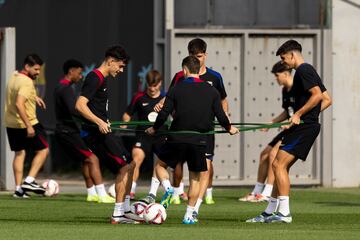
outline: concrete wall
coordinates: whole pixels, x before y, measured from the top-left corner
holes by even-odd
[[[360,33],[358,25],[360,21],[360,0],[333,0],[333,91],[333,119],[333,186],[337,187],[352,186],[360,186]]]

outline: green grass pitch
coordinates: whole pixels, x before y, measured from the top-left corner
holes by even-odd
[[[14,199],[8,194],[0,194],[0,240],[17,239],[42,239],[46,240],[59,239],[98,239],[119,239],[123,240],[144,239],[148,240],[155,239],[185,240],[192,239],[309,239],[360,239],[360,189],[296,189],[291,192],[290,205],[293,217],[293,224],[253,224],[243,222],[248,218],[256,215],[266,208],[266,203],[241,203],[236,199],[246,193],[248,189],[216,189],[214,193],[216,205],[201,205],[198,225],[190,226],[185,226],[181,224],[186,205],[171,205],[168,211],[168,217],[165,223],[161,225],[109,225],[109,218],[112,212],[113,204],[104,204],[88,203],[84,201],[86,195],[62,193],[58,196],[52,198],[36,197],[29,199]]]

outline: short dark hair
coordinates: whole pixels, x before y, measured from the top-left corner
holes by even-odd
[[[107,58],[111,57],[124,62],[126,65],[130,59],[129,55],[128,55],[123,47],[119,45],[115,45],[115,46],[110,47],[106,50],[105,55],[106,60]]]
[[[276,53],[276,56],[278,56],[282,54],[284,54],[290,51],[297,51],[301,52],[302,51],[302,47],[301,44],[294,40],[288,40],[280,46]]]
[[[207,45],[205,41],[199,38],[196,38],[192,40],[188,43],[188,51],[190,55],[194,55],[200,53],[206,53]]]
[[[184,58],[182,62],[182,67],[186,67],[189,70],[190,74],[199,74],[200,68],[200,62],[196,57],[192,56],[188,56]]]
[[[285,63],[281,61],[280,61],[276,63],[275,63],[272,68],[271,72],[274,74],[277,73],[281,73],[286,71],[291,72],[291,68]]]
[[[29,54],[25,57],[24,62],[24,66],[27,65],[31,66],[31,67],[37,64],[41,66],[43,65],[43,61],[37,54],[33,53],[31,54]]]
[[[146,81],[148,85],[149,86],[156,85],[162,81],[162,77],[160,73],[156,70],[150,70],[146,75]]]
[[[74,59],[70,59],[64,62],[66,63],[63,64],[63,68],[64,74],[68,74],[70,69],[73,68],[82,68],[82,69],[84,68],[83,64],[79,61]]]

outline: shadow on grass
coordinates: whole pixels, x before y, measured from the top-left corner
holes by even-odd
[[[46,224],[55,223],[74,224],[78,224],[76,225],[83,224],[97,224],[101,223],[105,224],[109,224],[110,220],[109,218],[99,217],[75,217],[70,220],[71,219],[61,219],[57,220],[53,219],[34,219],[6,218],[0,218],[0,222],[9,222],[32,223],[36,223],[41,224],[39,223]]]
[[[339,207],[360,207],[360,203],[348,202],[313,202],[316,204],[324,205],[328,206]]]

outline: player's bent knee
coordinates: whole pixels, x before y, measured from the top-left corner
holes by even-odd
[[[24,150],[20,150],[22,151],[15,151],[15,156],[18,157],[22,156],[22,157],[26,155],[26,151]]]
[[[156,167],[161,167],[166,168],[167,166],[167,164],[161,160],[159,159],[156,164]]]
[[[40,150],[36,152],[36,154],[40,154],[45,156],[46,157],[49,153],[49,148],[45,148],[45,149]]]

